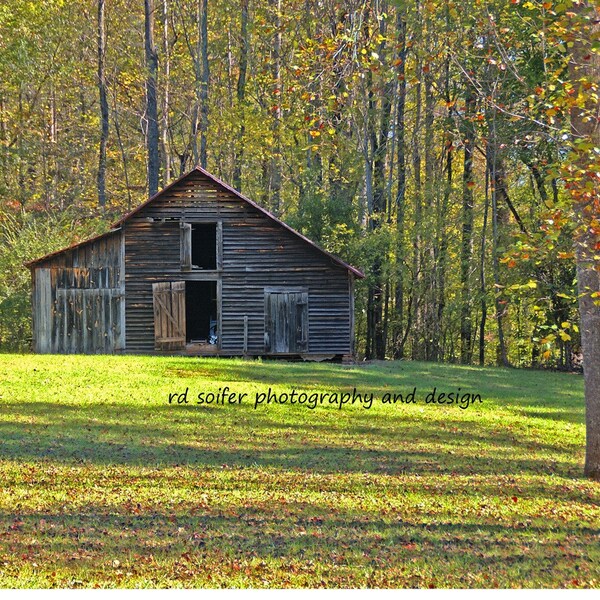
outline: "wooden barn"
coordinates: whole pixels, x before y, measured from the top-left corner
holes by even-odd
[[[298,356],[317,359],[353,355],[354,338],[354,280],[364,274],[314,244],[261,207],[201,168],[193,169],[118,221],[109,232],[30,262],[33,285],[33,348],[38,353],[157,353],[203,355]]]

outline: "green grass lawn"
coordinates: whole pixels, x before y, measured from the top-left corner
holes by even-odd
[[[350,366],[213,359],[0,355],[0,587],[600,587],[600,485],[582,478],[584,423],[582,379],[577,375],[401,362]],[[254,396],[270,387],[276,392],[364,392],[375,394],[371,408],[355,405],[254,405]],[[426,404],[423,399],[435,386],[437,391],[481,394],[482,401],[468,407]],[[217,392],[225,386],[248,395],[240,405],[195,404],[198,392]],[[418,403],[387,405],[379,401],[385,393],[408,393],[416,386]],[[189,404],[169,404],[169,394],[187,390]]]

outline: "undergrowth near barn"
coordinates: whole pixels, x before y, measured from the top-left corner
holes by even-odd
[[[214,359],[0,355],[0,586],[13,587],[597,587],[600,583],[600,486],[581,477],[584,441],[582,382],[578,375],[398,362],[349,366]],[[313,409],[304,404],[261,404],[255,409],[255,396],[269,391],[281,394],[373,393],[373,404],[330,404],[331,395]],[[481,395],[469,408],[423,401],[435,387],[436,392]],[[198,394],[219,394],[228,385],[230,393],[247,393],[241,404],[196,404]],[[416,403],[381,404],[383,394],[408,394],[416,387]],[[187,390],[188,405],[176,401]]]

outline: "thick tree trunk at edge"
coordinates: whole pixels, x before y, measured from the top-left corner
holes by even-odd
[[[574,167],[574,175],[569,182],[578,229],[575,240],[582,350],[583,356],[586,411],[586,454],[584,472],[589,477],[600,481],[600,261],[597,256],[600,249],[600,235],[592,222],[597,218],[600,201],[598,180],[592,152],[584,149],[580,151],[575,143],[574,152],[577,158]],[[590,1],[573,7],[579,18],[588,13],[592,20],[585,33],[579,29],[575,38],[572,56],[569,67],[570,77],[575,87],[582,87],[580,93],[587,96],[588,100],[585,106],[576,106],[571,109],[571,130],[574,140],[582,139],[591,142],[594,147],[600,147],[600,104],[592,99],[592,89],[586,89],[586,84],[600,85],[600,54],[591,50],[589,39],[598,38],[600,27],[600,10]]]

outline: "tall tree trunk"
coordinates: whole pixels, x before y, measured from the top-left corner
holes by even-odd
[[[403,272],[406,253],[404,246],[404,238],[406,190],[405,122],[406,92],[406,70],[405,66],[407,53],[406,44],[406,23],[404,13],[397,7],[396,26],[398,37],[398,57],[397,76],[398,80],[395,137],[396,137],[396,149],[397,188],[395,201],[396,207],[396,234],[397,238],[396,255],[396,285],[395,296],[396,326],[394,336],[394,358],[399,359],[403,357],[404,349],[402,330],[404,318],[404,283]]]
[[[469,276],[471,265],[472,249],[473,211],[473,189],[474,185],[473,176],[474,131],[473,121],[475,109],[475,98],[470,83],[465,80],[465,116],[463,128],[463,143],[464,151],[463,174],[462,231],[460,263],[461,306],[460,329],[460,358],[462,364],[470,364],[472,356],[472,325],[471,314],[472,308],[470,282]]]
[[[387,162],[390,122],[394,84],[393,80],[385,83],[382,87],[381,104],[379,124],[379,132],[376,138],[376,144],[373,155],[373,217],[377,222],[378,228],[385,217],[387,204],[386,199],[386,166]],[[376,260],[378,261],[377,270],[379,279],[376,291],[376,314],[378,320],[375,324],[375,357],[381,360],[385,359],[386,339],[385,333],[386,327],[383,309],[383,257],[378,256]],[[380,60],[385,61],[385,47],[383,41],[379,49]],[[383,27],[385,19],[379,20]],[[385,38],[385,28],[381,32]]]
[[[200,10],[199,29],[201,71],[200,104],[200,166],[206,170],[207,165],[207,148],[208,114],[209,110],[208,103],[209,73],[208,48],[208,0],[199,0],[201,6]]]
[[[546,204],[547,200],[547,194],[544,176],[540,170],[535,164],[531,163],[526,163],[531,172],[533,178],[535,182],[536,188],[538,192],[543,203]]]
[[[8,185],[8,176],[9,170],[7,169],[9,154],[8,144],[7,142],[8,138],[7,131],[7,120],[5,108],[5,94],[0,90],[0,172],[4,182],[4,185]]]
[[[378,229],[379,225],[378,217],[374,213],[375,202],[374,197],[373,174],[373,157],[376,145],[376,134],[374,122],[375,103],[371,71],[367,71],[365,92],[367,97],[366,107],[364,139],[362,143],[365,168],[365,193],[367,204],[368,228],[372,232]],[[381,268],[381,260],[376,256],[371,266],[371,281],[369,281],[367,296],[367,314],[366,359],[376,358],[376,329],[381,320],[380,308],[381,292],[380,280]]]
[[[107,96],[107,86],[105,72],[106,35],[105,20],[105,0],[98,0],[97,43],[98,65],[97,71],[101,118],[101,126],[98,165],[97,180],[98,205],[102,208],[106,205],[106,149],[109,130],[109,110]]]
[[[445,299],[446,270],[448,258],[448,237],[446,224],[448,220],[447,216],[453,182],[453,159],[454,155],[453,138],[453,119],[452,112],[453,100],[450,89],[450,59],[448,55],[445,60],[444,95],[447,108],[447,114],[445,122],[445,134],[444,138],[446,155],[446,181],[442,197],[441,206],[437,206],[437,237],[436,246],[437,250],[435,258],[436,270],[437,310],[432,334],[433,340],[433,361],[444,360],[444,349],[442,345],[443,320],[445,307]],[[447,14],[447,26],[449,30],[449,18]]]
[[[158,59],[154,41],[154,0],[144,0],[145,10],[145,39],[146,77],[146,135],[147,157],[147,173],[148,192],[151,197],[158,192],[159,170],[159,141],[157,99],[157,81]]]
[[[195,102],[192,113],[192,148],[194,164],[206,169],[207,163],[207,143],[206,139],[208,128],[208,89],[209,73],[207,27],[207,0],[197,0],[196,7],[196,20],[197,26],[196,45],[195,49],[186,33],[186,40],[194,68],[195,86]]]
[[[500,281],[498,240],[499,234],[498,225],[499,221],[498,212],[498,191],[496,183],[497,179],[495,168],[498,163],[496,155],[497,151],[497,143],[495,129],[495,114],[490,121],[490,130],[488,134],[488,144],[487,149],[488,157],[487,164],[490,171],[491,196],[492,212],[492,254],[493,270],[495,290],[494,294],[495,298],[495,315],[498,331],[498,344],[497,348],[498,362],[504,366],[510,366],[508,359],[504,334],[504,326],[503,319],[505,311],[504,304],[500,297],[499,291],[501,287]]]
[[[334,146],[328,157],[327,172],[327,181],[329,201],[329,205],[335,208],[338,221],[350,225],[356,217],[354,215],[353,198],[359,181],[347,177],[346,166],[348,161],[344,158],[343,145],[349,136],[346,124],[343,103],[337,100],[343,98],[348,89],[344,79],[345,58],[337,52],[332,61],[331,68],[333,94],[336,98],[330,115],[330,121],[335,132],[332,137]],[[336,36],[340,30],[348,25],[348,16],[344,10],[339,10],[329,22],[330,36]],[[364,214],[362,196],[359,200],[358,222],[363,222]],[[313,9],[309,5],[307,9]],[[328,35],[325,31],[323,35]]]
[[[23,138],[25,130],[24,118],[23,93],[24,82],[22,80],[19,84],[17,122],[17,131],[16,135],[17,139],[17,147],[18,165],[17,170],[18,192],[17,198],[23,209],[28,195],[28,190],[26,186],[24,165],[26,160],[24,149],[24,142]]]
[[[119,147],[123,165],[123,170],[125,183],[127,194],[127,209],[131,211],[132,205],[131,188],[130,184],[128,164],[124,144],[122,139],[118,113],[117,96],[117,86],[113,86],[113,109],[112,113],[114,122],[115,133]]]
[[[438,195],[435,189],[434,117],[435,101],[433,91],[433,77],[431,69],[431,63],[428,59],[423,68],[424,92],[424,159],[425,185],[424,204],[426,208],[425,217],[430,221],[424,227],[433,229],[436,225],[435,219],[429,220],[435,213],[435,202]],[[437,282],[436,272],[439,265],[435,261],[437,230],[433,230],[424,252],[427,266],[424,271],[426,282],[423,292],[422,318],[424,333],[424,348],[426,360],[433,360],[434,339],[436,334],[434,331],[435,305],[437,294],[436,286]],[[428,48],[430,43],[430,19],[426,18],[426,36],[425,43]]]
[[[282,35],[281,28],[281,0],[269,0],[271,9],[274,31],[273,46],[271,54],[271,65],[273,85],[273,92],[272,96],[274,104],[272,110],[273,117],[272,122],[273,147],[271,155],[270,170],[271,208],[277,216],[281,210],[281,178],[282,162],[281,133],[282,105],[283,94],[281,72]]]
[[[170,99],[170,75],[171,59],[170,61],[171,49],[169,39],[169,0],[163,0],[163,19],[162,23],[163,27],[163,56],[164,54],[163,84],[162,121],[161,126],[161,150],[163,162],[162,171],[162,179],[164,186],[170,181],[172,174],[171,159],[169,143],[169,135],[170,121],[169,117]]]
[[[366,136],[368,144],[365,154],[365,160],[367,171],[367,185],[373,189],[368,195],[369,201],[369,223],[371,231],[376,231],[381,225],[386,213],[386,178],[385,173],[394,82],[391,78],[380,86],[379,94],[381,99],[378,126],[376,122],[378,105],[372,71],[368,70],[366,79],[367,91]],[[384,304],[383,257],[376,255],[371,266],[371,278],[368,294],[372,343],[371,352],[374,357],[381,360],[385,358],[386,341],[384,335]],[[386,35],[385,19],[379,19],[379,32],[383,40],[378,47],[379,59],[385,64],[386,60],[385,33]]]
[[[72,197],[77,198],[83,196],[82,192],[86,186],[86,170],[84,164],[84,160],[85,152],[88,146],[87,131],[88,115],[87,117],[88,108],[84,84],[80,80],[79,84],[78,103],[78,120],[77,124],[80,129],[81,133],[78,140],[77,149],[76,171],[77,173],[76,184],[73,188]],[[85,52],[82,51],[78,59],[84,61],[86,57]]]
[[[485,270],[486,237],[489,207],[489,172],[486,167],[485,174],[485,203],[483,220],[481,238],[479,268],[479,275],[481,314],[479,328],[479,365],[484,367],[485,361],[485,331],[487,316],[486,281]]]
[[[496,190],[497,198],[503,201],[503,202],[508,208],[518,225],[522,233],[527,234],[527,230],[508,193],[504,163],[502,157],[498,151],[499,146],[497,143],[494,147],[494,152],[490,155],[492,160],[494,161],[490,168],[491,173],[493,173],[494,179],[492,182],[493,188]]]
[[[417,80],[415,87],[415,117],[412,141],[412,162],[414,182],[414,231],[412,235],[413,250],[412,263],[412,286],[411,293],[413,298],[412,303],[412,320],[415,330],[412,337],[412,359],[417,360],[424,358],[422,343],[423,332],[422,313],[422,272],[422,237],[421,233],[423,217],[421,171],[420,135],[422,108],[422,64],[421,59],[417,53],[415,64],[415,73]]]
[[[239,57],[239,69],[237,85],[237,97],[239,121],[239,125],[236,149],[234,160],[233,181],[233,187],[240,192],[242,188],[242,164],[244,155],[245,133],[245,111],[246,81],[248,61],[249,44],[248,23],[248,0],[241,0],[240,52]]]
[[[51,82],[50,89],[50,131],[49,140],[50,144],[49,153],[49,159],[52,163],[51,168],[51,181],[49,193],[49,200],[53,205],[58,195],[60,195],[61,210],[63,202],[62,195],[58,193],[58,183],[61,178],[60,167],[60,156],[57,150],[58,140],[58,126],[57,107],[55,86]]]
[[[584,375],[586,410],[586,454],[584,471],[586,476],[600,481],[600,261],[597,256],[600,245],[600,233],[594,223],[600,211],[600,193],[597,179],[598,159],[591,150],[581,149],[575,142],[573,153],[575,157],[575,172],[569,176],[569,186],[578,226],[575,237],[575,244]],[[597,39],[600,32],[600,10],[595,2],[584,1],[572,7],[578,19],[589,18],[585,34],[575,25],[576,34],[569,67],[570,78],[575,88],[586,101],[583,105],[573,106],[571,110],[571,130],[574,141],[584,140],[594,148],[600,147],[600,105],[592,94],[590,86],[600,86],[600,54],[590,49],[592,39]]]

